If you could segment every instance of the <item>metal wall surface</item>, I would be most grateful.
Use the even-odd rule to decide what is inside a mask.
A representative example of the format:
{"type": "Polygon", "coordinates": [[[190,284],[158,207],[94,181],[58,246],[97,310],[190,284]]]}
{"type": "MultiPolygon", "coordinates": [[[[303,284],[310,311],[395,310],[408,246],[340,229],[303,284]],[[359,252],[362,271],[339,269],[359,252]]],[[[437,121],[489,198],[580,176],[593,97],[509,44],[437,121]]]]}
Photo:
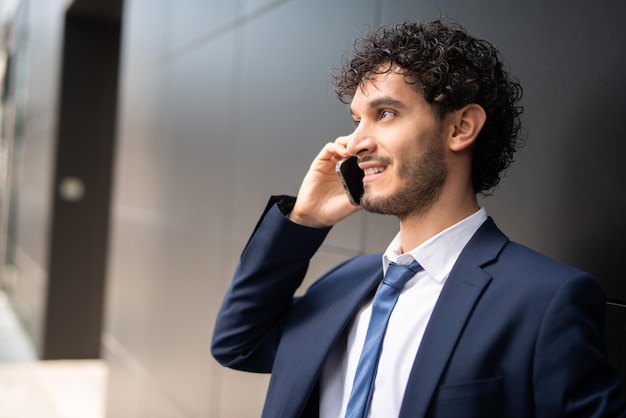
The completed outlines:
{"type": "MultiPolygon", "coordinates": [[[[209,346],[214,318],[241,251],[270,194],[295,193],[310,162],[324,143],[350,131],[352,124],[346,108],[332,94],[330,75],[355,37],[380,23],[447,15],[499,46],[527,91],[525,99],[528,143],[494,197],[483,200],[489,212],[512,238],[599,275],[614,300],[626,300],[616,263],[625,246],[613,238],[624,234],[625,199],[618,193],[626,168],[620,162],[625,127],[616,114],[626,103],[624,80],[615,76],[624,73],[626,58],[618,48],[626,34],[618,19],[626,10],[618,0],[597,5],[581,1],[515,3],[497,2],[348,0],[206,1],[160,0],[127,0],[125,4],[117,153],[108,283],[105,352],[110,365],[107,417],[258,417],[268,377],[225,370],[210,357],[209,346]]],[[[360,213],[335,228],[312,263],[309,280],[345,258],[363,252],[383,250],[396,231],[396,220],[360,213]]]]}
{"type": "Polygon", "coordinates": [[[50,249],[48,238],[51,223],[53,179],[55,170],[56,118],[58,109],[64,6],[62,1],[25,0],[20,2],[16,18],[11,29],[11,42],[14,46],[10,72],[11,96],[3,105],[3,135],[10,133],[11,138],[2,138],[13,143],[12,148],[2,150],[11,154],[5,157],[12,159],[10,190],[3,191],[3,217],[8,218],[8,224],[0,226],[4,248],[1,252],[3,257],[2,286],[10,297],[12,305],[33,342],[39,355],[43,351],[47,302],[47,292],[49,284],[48,257],[50,249]]]}
{"type": "Polygon", "coordinates": [[[3,42],[9,57],[0,113],[0,145],[2,180],[0,228],[0,252],[3,264],[0,273],[0,284],[9,296],[13,307],[37,349],[39,359],[99,357],[103,304],[102,304],[110,187],[110,158],[115,126],[118,63],[119,25],[111,21],[104,22],[92,15],[87,20],[70,11],[72,2],[64,1],[23,0],[18,2],[15,17],[3,25],[3,42]]]}

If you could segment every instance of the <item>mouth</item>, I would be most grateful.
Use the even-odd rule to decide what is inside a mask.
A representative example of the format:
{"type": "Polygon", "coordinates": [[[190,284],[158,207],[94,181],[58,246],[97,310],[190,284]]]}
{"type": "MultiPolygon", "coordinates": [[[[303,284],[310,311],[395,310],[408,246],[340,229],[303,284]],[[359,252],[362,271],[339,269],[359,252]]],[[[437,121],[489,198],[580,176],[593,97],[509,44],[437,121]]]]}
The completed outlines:
{"type": "Polygon", "coordinates": [[[359,163],[359,167],[363,170],[364,174],[363,182],[371,181],[375,180],[379,175],[385,172],[387,168],[387,164],[383,161],[377,161],[369,160],[371,161],[366,161],[359,163]]]}
{"type": "Polygon", "coordinates": [[[371,167],[363,170],[366,176],[369,175],[373,175],[381,173],[385,171],[385,168],[383,167],[371,167]]]}

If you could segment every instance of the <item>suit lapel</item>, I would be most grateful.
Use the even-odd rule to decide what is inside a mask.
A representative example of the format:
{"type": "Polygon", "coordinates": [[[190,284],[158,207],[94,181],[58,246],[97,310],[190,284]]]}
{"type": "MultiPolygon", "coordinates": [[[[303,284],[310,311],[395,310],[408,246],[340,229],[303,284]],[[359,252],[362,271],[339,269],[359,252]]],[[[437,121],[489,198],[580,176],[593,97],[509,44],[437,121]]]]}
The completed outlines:
{"type": "Polygon", "coordinates": [[[354,259],[342,268],[337,269],[327,277],[314,284],[298,302],[289,323],[283,335],[281,346],[288,350],[298,347],[305,352],[294,352],[276,356],[277,359],[286,358],[286,364],[275,365],[276,370],[288,370],[286,374],[273,375],[269,392],[276,395],[275,401],[283,402],[279,415],[285,417],[299,416],[318,380],[329,352],[343,333],[358,309],[382,279],[382,266],[380,253],[354,259]],[[337,279],[333,276],[338,270],[337,279]],[[284,393],[290,394],[287,398],[284,393]]]}
{"type": "Polygon", "coordinates": [[[438,383],[472,310],[492,278],[480,267],[495,259],[508,239],[498,230],[490,217],[477,232],[461,254],[449,276],[436,304],[423,338],[410,374],[401,411],[400,417],[425,417],[438,383]]]}

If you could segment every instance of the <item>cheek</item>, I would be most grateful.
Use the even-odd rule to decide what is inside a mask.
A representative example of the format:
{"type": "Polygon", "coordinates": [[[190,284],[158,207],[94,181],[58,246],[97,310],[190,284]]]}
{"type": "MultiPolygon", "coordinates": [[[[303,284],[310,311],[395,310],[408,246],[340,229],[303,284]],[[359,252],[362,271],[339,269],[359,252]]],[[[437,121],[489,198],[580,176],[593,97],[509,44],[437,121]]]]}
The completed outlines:
{"type": "Polygon", "coordinates": [[[396,164],[399,168],[404,167],[413,163],[417,162],[424,153],[424,149],[419,146],[416,139],[412,142],[408,142],[396,148],[394,152],[396,164]]]}

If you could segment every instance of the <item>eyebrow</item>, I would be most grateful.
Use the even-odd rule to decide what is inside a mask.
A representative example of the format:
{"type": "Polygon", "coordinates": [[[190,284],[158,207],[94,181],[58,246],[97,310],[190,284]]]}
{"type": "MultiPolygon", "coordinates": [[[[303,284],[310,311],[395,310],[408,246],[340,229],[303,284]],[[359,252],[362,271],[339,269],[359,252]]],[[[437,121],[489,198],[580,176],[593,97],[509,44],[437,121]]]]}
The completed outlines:
{"type": "MultiPolygon", "coordinates": [[[[404,109],[408,106],[403,102],[390,96],[383,96],[372,101],[368,103],[368,107],[371,109],[385,106],[389,106],[401,109],[404,109]]],[[[353,106],[349,106],[349,110],[351,114],[354,114],[352,107],[353,106]]]]}

